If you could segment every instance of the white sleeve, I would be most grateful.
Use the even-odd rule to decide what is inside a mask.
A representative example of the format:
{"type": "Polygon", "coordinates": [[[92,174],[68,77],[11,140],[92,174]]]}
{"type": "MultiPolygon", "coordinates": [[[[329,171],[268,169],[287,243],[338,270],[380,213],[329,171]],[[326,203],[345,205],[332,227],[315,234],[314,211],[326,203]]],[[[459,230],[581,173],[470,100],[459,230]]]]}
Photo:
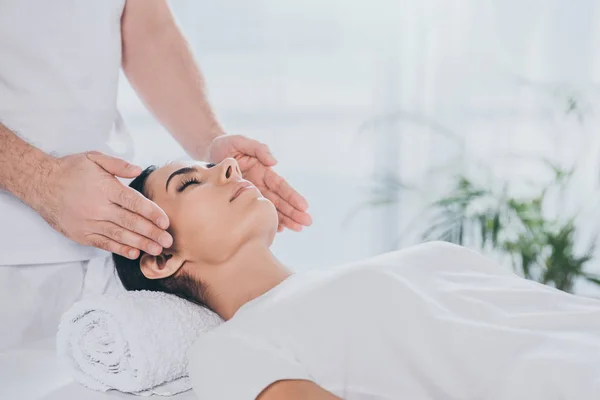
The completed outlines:
{"type": "Polygon", "coordinates": [[[274,345],[263,342],[258,339],[236,334],[217,332],[203,334],[188,353],[188,368],[191,384],[199,400],[254,400],[263,390],[276,381],[287,379],[312,380],[308,372],[300,364],[289,350],[282,349],[274,345]]]}

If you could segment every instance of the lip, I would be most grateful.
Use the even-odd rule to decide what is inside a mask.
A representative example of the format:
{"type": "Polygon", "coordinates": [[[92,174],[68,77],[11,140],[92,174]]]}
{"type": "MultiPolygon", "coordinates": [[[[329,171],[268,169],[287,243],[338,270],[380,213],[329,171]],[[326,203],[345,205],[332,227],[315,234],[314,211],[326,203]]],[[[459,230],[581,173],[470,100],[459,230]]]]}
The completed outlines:
{"type": "Polygon", "coordinates": [[[243,191],[250,188],[256,187],[249,182],[245,181],[246,182],[240,182],[236,184],[232,191],[232,195],[229,202],[231,203],[233,201],[242,194],[243,191]]]}

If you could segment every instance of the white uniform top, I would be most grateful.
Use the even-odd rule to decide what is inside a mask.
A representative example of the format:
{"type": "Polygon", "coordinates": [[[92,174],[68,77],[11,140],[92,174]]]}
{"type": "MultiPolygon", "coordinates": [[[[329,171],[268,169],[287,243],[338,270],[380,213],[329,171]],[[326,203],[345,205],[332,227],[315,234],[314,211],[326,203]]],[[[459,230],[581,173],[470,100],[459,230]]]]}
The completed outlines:
{"type": "Polygon", "coordinates": [[[312,381],[345,400],[431,400],[446,399],[543,400],[550,399],[585,400],[598,399],[600,391],[600,301],[571,295],[522,278],[469,250],[454,245],[431,243],[404,251],[391,253],[332,271],[294,275],[262,296],[244,305],[231,320],[200,337],[188,354],[191,383],[199,399],[250,400],[277,380],[296,379],[312,381]]]}
{"type": "MultiPolygon", "coordinates": [[[[59,156],[91,150],[95,150],[130,157],[130,138],[126,135],[116,107],[116,102],[121,53],[120,23],[125,0],[78,1],[74,0],[0,0],[0,122],[30,143],[44,151],[59,156]],[[109,145],[109,140],[120,145],[122,151],[117,154],[109,145]]],[[[0,265],[51,263],[90,259],[103,254],[98,250],[78,245],[52,230],[41,217],[7,193],[0,190],[0,265]]]]}

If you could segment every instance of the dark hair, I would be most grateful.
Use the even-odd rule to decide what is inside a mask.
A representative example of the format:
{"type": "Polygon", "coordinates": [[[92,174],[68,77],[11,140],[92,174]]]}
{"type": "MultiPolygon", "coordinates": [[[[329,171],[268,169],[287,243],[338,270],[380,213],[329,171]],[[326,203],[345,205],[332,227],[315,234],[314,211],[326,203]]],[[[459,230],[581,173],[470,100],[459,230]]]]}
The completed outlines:
{"type": "MultiPolygon", "coordinates": [[[[143,252],[140,252],[140,256],[134,260],[129,259],[118,254],[113,253],[113,258],[117,273],[124,287],[129,291],[140,290],[145,290],[169,293],[208,308],[201,296],[201,284],[181,269],[174,274],[168,277],[159,279],[149,279],[142,273],[140,262],[143,252]]],[[[147,168],[129,184],[129,187],[137,191],[146,197],[151,198],[145,187],[147,179],[158,167],[152,165],[147,168]]]]}

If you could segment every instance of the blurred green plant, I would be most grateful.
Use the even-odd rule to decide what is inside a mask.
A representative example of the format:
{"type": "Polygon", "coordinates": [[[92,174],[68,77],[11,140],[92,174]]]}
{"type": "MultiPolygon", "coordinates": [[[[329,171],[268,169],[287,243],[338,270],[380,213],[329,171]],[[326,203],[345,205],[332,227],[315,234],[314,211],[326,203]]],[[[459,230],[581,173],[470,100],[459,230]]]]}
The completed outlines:
{"type": "MultiPolygon", "coordinates": [[[[572,293],[576,280],[583,279],[600,286],[600,276],[586,271],[586,267],[593,260],[598,234],[594,234],[589,244],[581,251],[581,239],[575,223],[575,216],[564,218],[552,218],[547,216],[544,207],[549,197],[565,191],[578,167],[565,169],[547,160],[541,160],[553,173],[553,178],[533,195],[522,197],[511,196],[509,181],[499,185],[495,182],[485,185],[476,184],[465,172],[454,175],[452,188],[448,193],[429,204],[425,211],[427,222],[421,236],[424,241],[440,240],[462,245],[475,245],[511,259],[514,267],[522,276],[572,293]]],[[[368,206],[377,207],[397,203],[402,194],[419,190],[405,183],[393,173],[389,173],[384,179],[380,179],[371,199],[357,208],[368,206]]],[[[399,112],[388,116],[376,118],[363,126],[363,130],[400,120],[427,128],[432,132],[448,138],[455,138],[460,150],[465,150],[460,136],[431,119],[405,112],[399,112]]],[[[565,102],[564,115],[575,115],[581,124],[590,107],[582,108],[580,97],[569,92],[555,90],[555,94],[565,102]]],[[[458,157],[458,170],[464,170],[467,161],[462,153],[458,157]]],[[[423,214],[416,219],[423,221],[423,214]]]]}
{"type": "Polygon", "coordinates": [[[543,207],[551,187],[564,187],[570,180],[574,170],[566,170],[551,166],[555,173],[555,178],[536,195],[524,198],[511,197],[507,193],[508,184],[501,193],[495,193],[491,188],[478,186],[463,175],[458,175],[452,190],[448,194],[432,203],[429,208],[433,216],[432,221],[421,236],[425,240],[441,240],[465,246],[465,238],[479,236],[479,244],[482,248],[498,252],[511,257],[514,267],[525,277],[557,288],[567,292],[572,292],[576,280],[582,278],[600,286],[600,276],[586,272],[585,267],[593,259],[596,242],[596,236],[584,251],[576,251],[577,232],[573,218],[564,220],[545,217],[543,207]]]}

